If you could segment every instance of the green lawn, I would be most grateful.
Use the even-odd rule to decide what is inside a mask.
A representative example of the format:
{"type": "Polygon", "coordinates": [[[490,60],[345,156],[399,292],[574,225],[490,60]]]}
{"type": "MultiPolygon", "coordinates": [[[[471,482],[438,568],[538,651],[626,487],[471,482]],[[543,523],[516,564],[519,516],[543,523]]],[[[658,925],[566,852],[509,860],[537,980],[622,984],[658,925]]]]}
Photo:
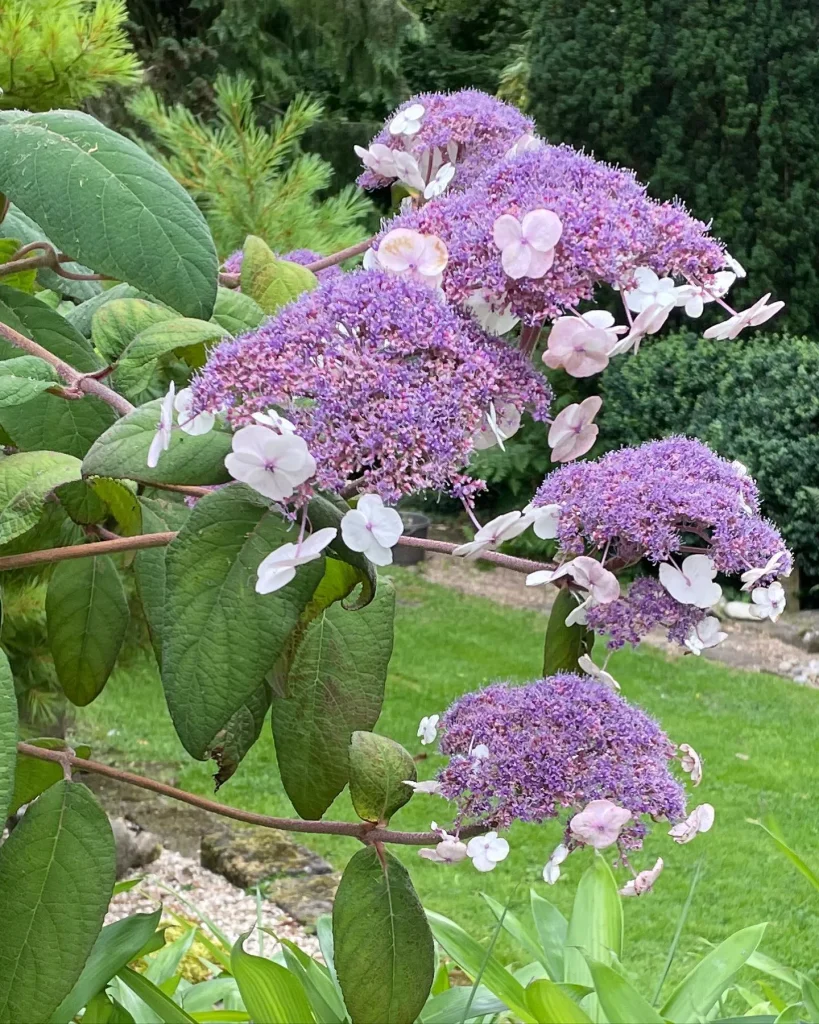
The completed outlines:
{"type": "MultiPolygon", "coordinates": [[[[770,839],[745,820],[773,813],[792,845],[819,867],[819,821],[815,801],[819,788],[819,692],[774,677],[727,670],[701,658],[669,660],[653,649],[617,653],[610,665],[628,698],[655,714],[676,742],[691,742],[706,760],[705,778],[695,797],[713,803],[718,814],[713,830],[687,846],[676,847],[660,827],[634,862],[644,868],[661,854],[667,865],[653,895],[626,902],[626,957],[631,970],[648,981],[659,973],[697,858],[705,857],[704,872],[681,943],[682,960],[703,938],[716,942],[740,927],[761,921],[771,922],[763,948],[771,956],[819,976],[819,896],[774,849],[770,839]]],[[[395,647],[380,730],[417,752],[416,728],[420,716],[442,711],[455,696],[499,677],[522,681],[538,676],[545,619],[537,613],[510,609],[431,585],[409,572],[396,570],[399,604],[395,647]]],[[[568,859],[561,881],[551,889],[540,880],[543,863],[558,839],[559,828],[518,825],[510,832],[511,856],[491,874],[479,876],[467,862],[453,869],[421,861],[413,850],[395,850],[408,863],[425,906],[455,918],[479,937],[489,935],[493,921],[478,891],[522,907],[531,885],[566,909],[588,857],[581,853],[568,859]]],[[[187,757],[172,730],[153,666],[117,673],[96,703],[77,711],[77,734],[93,740],[98,758],[114,753],[133,761],[166,761],[178,766],[179,785],[196,793],[212,792],[208,767],[187,757]],[[105,738],[110,728],[119,730],[115,738],[105,738]]],[[[271,736],[268,729],[219,797],[244,808],[275,815],[293,813],[279,782],[271,736]]],[[[440,798],[418,795],[392,819],[396,828],[415,829],[447,821],[447,806],[440,798]]],[[[311,836],[308,843],[339,866],[357,848],[355,841],[311,836]]],[[[346,793],[337,799],[327,817],[351,818],[352,812],[346,793]]],[[[434,756],[419,764],[419,778],[431,777],[440,759],[434,756]]],[[[514,947],[500,945],[501,954],[511,959],[514,947]]]]}

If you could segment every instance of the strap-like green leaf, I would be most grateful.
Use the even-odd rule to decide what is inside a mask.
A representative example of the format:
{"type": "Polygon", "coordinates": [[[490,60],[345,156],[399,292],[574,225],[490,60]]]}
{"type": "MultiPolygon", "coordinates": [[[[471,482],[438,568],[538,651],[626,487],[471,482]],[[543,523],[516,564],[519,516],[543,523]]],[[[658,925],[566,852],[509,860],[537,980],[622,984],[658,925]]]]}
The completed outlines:
{"type": "Polygon", "coordinates": [[[607,965],[589,957],[588,963],[597,996],[601,1007],[609,1024],[664,1024],[664,1020],[651,1005],[631,984],[628,980],[607,965]]]}
{"type": "Polygon", "coordinates": [[[543,959],[551,979],[558,982],[564,979],[564,953],[568,923],[562,912],[549,901],[530,890],[531,909],[543,954],[543,959]]]}
{"type": "Polygon", "coordinates": [[[305,992],[296,975],[273,961],[246,953],[242,944],[247,936],[243,935],[238,939],[231,953],[231,968],[246,1007],[253,1020],[267,1024],[292,1024],[296,1023],[312,1024],[315,1019],[305,992]]]}
{"type": "Polygon", "coordinates": [[[527,1002],[532,1018],[540,1024],[592,1024],[592,1019],[564,990],[559,984],[546,979],[540,979],[532,982],[527,986],[526,993],[527,1002]]]}
{"type": "Polygon", "coordinates": [[[0,650],[0,821],[5,820],[13,795],[15,779],[18,710],[13,678],[6,654],[0,650]]]}
{"type": "Polygon", "coordinates": [[[163,1024],[196,1024],[195,1019],[169,997],[156,985],[143,975],[126,966],[118,972],[117,978],[152,1010],[163,1024]]]}

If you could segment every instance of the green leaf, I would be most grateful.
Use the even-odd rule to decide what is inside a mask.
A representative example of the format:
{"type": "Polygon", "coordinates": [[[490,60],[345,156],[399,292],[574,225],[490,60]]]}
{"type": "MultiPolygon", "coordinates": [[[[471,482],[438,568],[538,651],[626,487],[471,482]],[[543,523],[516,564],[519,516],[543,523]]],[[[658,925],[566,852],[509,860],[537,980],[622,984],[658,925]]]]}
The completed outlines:
{"type": "Polygon", "coordinates": [[[60,781],[35,801],[0,850],[0,904],[3,908],[3,941],[0,945],[0,1023],[5,1024],[48,1020],[78,979],[101,928],[115,878],[115,846],[108,819],[88,789],[77,783],[60,781]]]}
{"type": "Polygon", "coordinates": [[[70,480],[78,479],[80,475],[80,461],[71,456],[51,451],[38,451],[17,454],[0,459],[0,544],[4,544],[23,534],[37,524],[43,511],[46,497],[56,486],[70,480]]]}
{"type": "Polygon", "coordinates": [[[259,326],[265,318],[265,314],[261,307],[249,296],[237,290],[219,287],[217,293],[213,314],[211,319],[223,327],[233,336],[238,336],[259,326]]]}
{"type": "Polygon", "coordinates": [[[232,777],[242,760],[257,740],[260,734],[271,703],[272,696],[270,686],[267,682],[263,682],[231,717],[222,730],[217,734],[212,743],[210,754],[217,764],[217,771],[214,778],[217,789],[232,777]]]}
{"type": "Polygon", "coordinates": [[[100,272],[137,286],[186,315],[207,319],[211,315],[216,294],[218,262],[209,228],[195,204],[178,182],[140,147],[107,128],[91,116],[72,110],[28,115],[0,128],[0,187],[20,209],[39,223],[56,245],[100,272]]]}
{"type": "MultiPolygon", "coordinates": [[[[166,587],[166,547],[159,547],[138,552],[134,560],[134,570],[137,589],[147,622],[150,636],[158,664],[161,669],[166,587]]],[[[143,534],[179,531],[189,516],[189,510],[184,504],[143,497],[139,498],[143,534]]]]}
{"type": "Polygon", "coordinates": [[[549,901],[537,894],[534,890],[530,890],[530,900],[532,913],[543,954],[543,960],[552,981],[561,982],[564,978],[564,950],[568,928],[568,923],[562,913],[549,901]]]}
{"type": "MultiPolygon", "coordinates": [[[[85,299],[82,303],[66,313],[66,320],[81,334],[86,338],[92,338],[93,328],[93,318],[99,310],[109,303],[122,299],[143,297],[143,293],[126,283],[121,283],[85,299]]],[[[104,350],[100,349],[105,359],[110,358],[104,350]]],[[[171,310],[169,316],[175,315],[171,310]]]]}
{"type": "Polygon", "coordinates": [[[371,604],[357,611],[347,611],[339,604],[332,604],[310,622],[296,650],[282,692],[273,695],[272,722],[277,758],[283,785],[298,814],[308,819],[321,817],[349,779],[348,747],[353,731],[372,729],[379,717],[393,641],[395,598],[393,586],[384,577],[371,604]]]}
{"type": "Polygon", "coordinates": [[[416,781],[417,774],[413,758],[405,748],[395,741],[368,731],[356,731],[352,734],[349,749],[350,793],[355,811],[363,820],[385,824],[398,809],[408,802],[412,795],[412,789],[405,784],[405,780],[416,781]]]}
{"type": "Polygon", "coordinates": [[[168,549],[166,559],[166,604],[162,675],[167,700],[179,737],[190,754],[202,760],[219,732],[254,693],[283,652],[289,636],[323,573],[323,557],[298,568],[294,581],[275,593],[260,596],[255,590],[257,568],[264,557],[290,538],[284,518],[262,498],[245,485],[231,485],[200,499],[180,533],[168,549]]]}
{"type": "Polygon", "coordinates": [[[161,398],[141,406],[117,421],[94,443],[83,461],[83,474],[116,478],[127,478],[146,483],[173,483],[191,485],[207,485],[227,482],[230,478],[224,465],[225,456],[231,451],[232,434],[218,425],[205,435],[189,435],[174,425],[169,449],[161,455],[157,467],[152,469],[147,466],[147,455],[158,426],[161,398]]]}
{"type": "Polygon", "coordinates": [[[195,1020],[156,985],[143,975],[126,966],[117,973],[117,978],[152,1010],[164,1024],[195,1024],[195,1020]]]}
{"type": "Polygon", "coordinates": [[[590,653],[594,642],[594,633],[581,623],[567,626],[565,622],[567,615],[578,605],[568,588],[561,588],[554,602],[548,621],[545,639],[543,676],[550,676],[562,671],[578,672],[578,660],[583,654],[590,653]]]}
{"type": "Polygon", "coordinates": [[[177,319],[175,312],[167,307],[133,296],[110,300],[105,303],[99,303],[91,318],[91,337],[94,345],[110,363],[117,361],[128,347],[141,332],[160,323],[177,319]]]}
{"type": "Polygon", "coordinates": [[[98,524],[103,522],[107,517],[109,512],[106,502],[96,493],[89,480],[72,480],[54,489],[55,495],[66,512],[74,522],[80,525],[98,524]]]}
{"type": "MultiPolygon", "coordinates": [[[[99,359],[86,338],[63,317],[34,296],[25,294],[0,283],[0,320],[30,339],[35,340],[53,354],[81,372],[92,372],[102,368],[104,364],[99,359]]],[[[10,359],[21,356],[21,350],[4,339],[0,339],[0,358],[10,359]]]]}
{"type": "MultiPolygon", "coordinates": [[[[20,359],[10,360],[0,364],[0,408],[4,408],[23,405],[54,387],[57,382],[47,363],[34,357],[24,357],[20,359]],[[21,375],[19,371],[24,369],[18,365],[25,360],[33,360],[45,368],[47,372],[37,377],[21,375]],[[12,363],[19,364],[12,367],[12,363]]],[[[29,364],[28,368],[35,372],[36,368],[29,364]]]]}
{"type": "MultiPolygon", "coordinates": [[[[623,922],[622,905],[615,880],[605,856],[595,852],[593,862],[581,878],[575,897],[566,940],[564,981],[584,985],[593,985],[592,978],[586,960],[587,956],[603,962],[609,960],[612,953],[621,960],[623,945],[623,922]]],[[[592,1020],[603,1020],[596,997],[590,997],[585,1007],[592,1020]]]]}
{"type": "Polygon", "coordinates": [[[502,923],[502,927],[509,933],[517,944],[536,960],[543,964],[548,973],[549,966],[542,949],[535,938],[514,913],[501,903],[485,893],[480,894],[489,907],[497,921],[502,923]]]}
{"type": "Polygon", "coordinates": [[[236,941],[231,954],[231,969],[246,1008],[254,1020],[266,1024],[291,1024],[304,1022],[310,1024],[315,1020],[305,992],[295,975],[279,964],[264,958],[250,955],[243,950],[245,934],[236,941]]]}
{"type": "Polygon", "coordinates": [[[46,599],[46,611],[49,645],[59,681],[68,699],[77,706],[84,706],[92,702],[102,690],[113,668],[125,637],[130,616],[127,599],[115,563],[109,555],[63,561],[57,565],[49,581],[46,599]]]}
{"type": "Polygon", "coordinates": [[[538,1024],[591,1024],[592,1019],[585,1012],[558,984],[546,979],[532,981],[526,988],[526,997],[529,1010],[538,1024]]]}
{"type": "Polygon", "coordinates": [[[142,532],[142,517],[141,508],[136,493],[136,488],[119,480],[103,477],[93,477],[87,479],[94,492],[107,506],[110,514],[117,521],[120,534],[126,536],[136,536],[142,532]]]}
{"type": "Polygon", "coordinates": [[[811,1024],[819,1024],[819,989],[807,976],[801,975],[801,992],[803,1001],[808,1014],[808,1018],[811,1024]]]}
{"type": "Polygon", "coordinates": [[[6,654],[0,648],[0,821],[5,821],[11,803],[15,785],[15,776],[18,710],[13,678],[6,654]]]}
{"type": "Polygon", "coordinates": [[[375,848],[366,848],[358,852],[347,864],[336,895],[333,912],[335,967],[348,1011],[355,1024],[412,1024],[423,1007],[431,988],[434,974],[434,943],[423,909],[405,868],[394,856],[385,852],[383,865],[375,848]]]}
{"type": "Polygon", "coordinates": [[[764,923],[737,931],[701,960],[680,983],[660,1010],[662,1017],[680,1024],[706,1017],[761,942],[766,927],[764,923]]]}
{"type": "MultiPolygon", "coordinates": [[[[155,374],[160,359],[174,352],[187,358],[196,350],[201,350],[200,356],[188,359],[193,367],[197,367],[204,364],[205,345],[228,336],[226,330],[217,324],[190,318],[175,318],[156,323],[143,329],[128,345],[121,354],[114,380],[117,390],[130,397],[138,395],[149,387],[155,374]]],[[[109,307],[105,307],[98,316],[104,314],[109,307]]]]}
{"type": "MultiPolygon", "coordinates": [[[[33,800],[64,777],[61,764],[25,755],[21,753],[17,755],[13,794],[8,812],[13,815],[22,806],[33,800]]],[[[67,743],[61,739],[49,737],[34,739],[27,739],[27,744],[50,750],[67,750],[67,743]]],[[[90,757],[90,748],[85,745],[77,745],[73,750],[78,757],[85,758],[90,757]]]]}
{"type": "Polygon", "coordinates": [[[780,852],[785,856],[810,883],[815,889],[819,890],[819,876],[800,855],[795,852],[784,840],[775,822],[770,821],[768,826],[757,820],[749,819],[750,823],[758,826],[772,838],[780,852]]]}
{"type": "Polygon", "coordinates": [[[308,955],[290,940],[281,938],[282,949],[288,969],[298,977],[310,1002],[316,1020],[322,1024],[345,1024],[347,1014],[339,991],[330,976],[328,969],[308,955]]]}
{"type": "Polygon", "coordinates": [[[459,926],[447,918],[431,911],[426,911],[433,935],[441,948],[469,975],[474,979],[483,967],[482,982],[491,992],[505,1003],[513,1013],[529,1024],[537,1019],[529,1009],[524,988],[508,970],[493,955],[487,959],[482,946],[459,926]]]}
{"type": "Polygon", "coordinates": [[[277,259],[265,242],[256,236],[250,235],[246,238],[243,248],[244,253],[240,277],[242,293],[253,299],[266,314],[271,314],[303,293],[314,289],[318,283],[316,276],[304,267],[291,262],[277,259]]]}
{"type": "Polygon", "coordinates": [[[103,927],[96,940],[80,976],[73,988],[52,1015],[50,1024],[68,1024],[97,993],[103,992],[106,985],[116,974],[136,957],[153,936],[158,927],[162,912],[161,907],[151,914],[137,914],[103,927]]]}
{"type": "MultiPolygon", "coordinates": [[[[472,992],[469,986],[455,986],[431,997],[427,1002],[419,1018],[424,1024],[452,1024],[463,1020],[472,992]]],[[[504,1003],[498,999],[484,986],[480,986],[472,999],[468,1020],[479,1019],[504,1013],[507,1009],[504,1003]]]]}
{"type": "Polygon", "coordinates": [[[350,507],[343,499],[321,495],[312,499],[308,506],[308,514],[313,530],[330,527],[338,529],[337,536],[328,547],[328,554],[334,554],[340,559],[355,568],[363,585],[359,598],[352,607],[361,608],[368,604],[373,598],[377,584],[377,570],[373,563],[362,554],[347,547],[342,538],[341,527],[341,520],[350,507]]]}
{"type": "Polygon", "coordinates": [[[606,1019],[611,1024],[664,1024],[664,1020],[651,1005],[631,984],[628,980],[608,966],[589,957],[588,963],[597,996],[606,1019]]]}
{"type": "MultiPolygon", "coordinates": [[[[36,268],[29,270],[5,275],[3,280],[6,285],[27,293],[33,293],[37,273],[36,268]]],[[[21,240],[16,238],[0,238],[0,265],[11,262],[17,252],[22,245],[21,240]]]]}

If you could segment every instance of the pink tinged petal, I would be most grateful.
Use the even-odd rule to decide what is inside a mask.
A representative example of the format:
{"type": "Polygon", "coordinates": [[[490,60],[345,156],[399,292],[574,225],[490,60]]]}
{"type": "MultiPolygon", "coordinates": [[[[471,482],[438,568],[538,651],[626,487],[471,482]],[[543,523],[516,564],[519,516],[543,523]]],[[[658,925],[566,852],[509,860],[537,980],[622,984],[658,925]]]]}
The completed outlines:
{"type": "Polygon", "coordinates": [[[422,119],[426,111],[424,106],[418,102],[408,107],[402,112],[407,119],[415,121],[422,119]]]}
{"type": "Polygon", "coordinates": [[[524,242],[511,242],[503,249],[501,259],[502,267],[508,276],[516,280],[527,275],[533,251],[524,242]]]}
{"type": "Polygon", "coordinates": [[[777,301],[767,306],[753,316],[750,321],[750,326],[758,326],[772,318],[777,313],[786,306],[783,301],[777,301]]]}
{"type": "Polygon", "coordinates": [[[444,242],[436,235],[424,236],[424,245],[421,257],[418,264],[418,272],[425,276],[435,276],[442,273],[447,266],[448,258],[448,251],[444,242]]]}
{"type": "Polygon", "coordinates": [[[544,253],[554,248],[561,237],[563,226],[559,217],[552,211],[540,208],[525,215],[521,224],[523,238],[536,250],[544,253]]]}
{"type": "Polygon", "coordinates": [[[584,331],[584,322],[579,318],[571,316],[564,316],[555,320],[548,336],[547,344],[550,351],[563,354],[572,350],[577,336],[584,331]]]}
{"type": "Polygon", "coordinates": [[[391,231],[381,240],[378,250],[378,260],[384,268],[396,273],[402,273],[417,265],[424,252],[426,241],[421,233],[408,229],[398,228],[391,231]]]}
{"type": "Polygon", "coordinates": [[[702,315],[704,308],[704,304],[702,296],[698,294],[688,299],[685,304],[684,309],[686,315],[692,318],[698,318],[702,315]]]}
{"type": "Polygon", "coordinates": [[[570,830],[573,836],[596,849],[603,849],[615,844],[622,829],[632,816],[630,811],[615,804],[608,799],[592,801],[579,813],[570,820],[570,830]]]}
{"type": "Polygon", "coordinates": [[[615,326],[615,318],[608,310],[590,310],[582,313],[582,319],[591,326],[603,330],[607,330],[615,326]]]}
{"type": "Polygon", "coordinates": [[[520,222],[513,215],[505,214],[498,217],[495,221],[493,227],[493,239],[498,248],[502,250],[508,246],[521,241],[522,235],[522,230],[520,222]]]}
{"type": "Polygon", "coordinates": [[[566,438],[553,448],[551,457],[553,462],[566,462],[577,458],[588,452],[593,447],[599,431],[598,425],[587,425],[574,435],[566,438]]]}
{"type": "Polygon", "coordinates": [[[544,276],[552,267],[554,260],[554,248],[543,252],[539,251],[530,247],[530,255],[529,266],[525,276],[532,279],[538,279],[544,276]]]}

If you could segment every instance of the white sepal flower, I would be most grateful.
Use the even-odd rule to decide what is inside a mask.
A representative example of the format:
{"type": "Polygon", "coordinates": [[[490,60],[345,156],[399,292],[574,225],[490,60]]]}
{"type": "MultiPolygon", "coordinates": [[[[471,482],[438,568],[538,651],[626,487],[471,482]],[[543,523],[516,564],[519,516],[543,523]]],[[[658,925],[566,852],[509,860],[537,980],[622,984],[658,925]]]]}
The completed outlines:
{"type": "Polygon", "coordinates": [[[746,271],[742,264],[728,253],[725,253],[725,266],[737,276],[735,277],[742,279],[746,277],[746,271]]]}
{"type": "Polygon", "coordinates": [[[558,533],[560,510],[560,506],[557,502],[548,505],[535,507],[531,504],[527,505],[523,510],[523,514],[528,517],[536,536],[541,539],[555,539],[558,533]]]}
{"type": "Polygon", "coordinates": [[[154,469],[157,465],[161,454],[169,448],[173,423],[175,383],[171,382],[168,391],[162,400],[160,407],[160,416],[157,430],[149,448],[147,459],[147,466],[154,469]]]}
{"type": "Polygon", "coordinates": [[[741,574],[741,578],[743,582],[742,591],[748,591],[752,590],[755,583],[761,578],[774,572],[779,564],[786,556],[784,551],[778,551],[768,559],[767,563],[763,566],[758,568],[752,568],[741,574]]]}
{"type": "Polygon", "coordinates": [[[467,855],[467,846],[461,841],[450,837],[442,840],[433,848],[423,848],[419,850],[419,856],[432,862],[450,864],[457,863],[465,859],[467,855]]]}
{"type": "Polygon", "coordinates": [[[479,324],[489,333],[499,336],[506,334],[519,323],[520,318],[512,312],[511,305],[507,304],[498,310],[499,301],[495,300],[491,292],[485,289],[477,289],[465,300],[464,305],[471,309],[479,324]]]}
{"type": "Polygon", "coordinates": [[[470,755],[473,760],[479,761],[484,760],[490,757],[490,751],[487,745],[483,743],[479,743],[470,750],[470,755]]]}
{"type": "Polygon", "coordinates": [[[258,423],[272,428],[276,430],[281,434],[291,434],[295,433],[296,429],[295,425],[290,421],[271,408],[264,412],[259,412],[253,413],[253,419],[258,423]]]}
{"type": "Polygon", "coordinates": [[[493,240],[501,252],[502,266],[507,275],[515,280],[525,277],[536,279],[543,277],[551,267],[554,260],[555,248],[562,234],[562,222],[555,212],[545,209],[537,209],[525,215],[521,222],[512,214],[503,214],[496,219],[493,226],[493,240]]]}
{"type": "Polygon", "coordinates": [[[192,415],[193,393],[191,388],[184,388],[175,396],[174,407],[177,413],[177,422],[180,428],[187,434],[196,436],[208,433],[213,427],[215,423],[215,414],[205,411],[192,415]]]}
{"type": "Polygon", "coordinates": [[[403,784],[408,786],[416,793],[420,793],[430,795],[441,795],[441,784],[436,780],[431,780],[420,782],[409,780],[404,780],[403,784]]]}
{"type": "Polygon", "coordinates": [[[398,180],[416,191],[422,191],[425,187],[425,181],[416,158],[410,153],[402,151],[394,151],[393,159],[398,180]]]}
{"type": "Polygon", "coordinates": [[[688,744],[684,743],[679,746],[681,766],[683,771],[690,776],[693,786],[696,787],[701,783],[703,773],[702,768],[702,762],[700,757],[696,750],[688,744]]]}
{"type": "Polygon", "coordinates": [[[693,840],[697,834],[709,831],[714,822],[715,813],[712,805],[705,803],[695,808],[685,821],[674,825],[668,833],[676,843],[683,845],[693,840]]]}
{"type": "Polygon", "coordinates": [[[501,403],[496,407],[494,403],[490,401],[489,408],[484,414],[480,427],[473,437],[473,445],[478,450],[483,450],[493,447],[497,444],[501,450],[505,450],[504,442],[514,435],[520,429],[521,417],[520,410],[512,403],[501,403]]]}
{"type": "Polygon", "coordinates": [[[543,148],[544,142],[536,136],[530,133],[525,133],[519,137],[507,151],[504,158],[512,158],[522,154],[522,153],[534,151],[543,148]]]}
{"type": "Polygon", "coordinates": [[[596,665],[588,654],[583,654],[578,660],[578,667],[585,673],[604,685],[617,692],[621,689],[620,685],[611,674],[596,665]]]}
{"type": "Polygon", "coordinates": [[[456,169],[453,164],[447,163],[439,167],[434,177],[426,186],[423,192],[424,198],[428,200],[436,197],[444,193],[453,179],[456,169]]]}
{"type": "Polygon", "coordinates": [[[706,339],[733,340],[746,328],[760,325],[766,322],[782,309],[785,304],[782,300],[767,304],[771,293],[767,293],[750,307],[735,314],[728,319],[707,329],[703,335],[706,339]]]}
{"type": "Polygon", "coordinates": [[[616,576],[598,561],[588,556],[579,556],[564,563],[555,570],[538,570],[526,576],[526,586],[535,586],[553,582],[568,574],[580,588],[585,589],[596,604],[607,604],[616,600],[620,595],[620,585],[616,576]]]}
{"type": "Polygon", "coordinates": [[[754,589],[751,593],[753,603],[749,610],[751,615],[758,620],[768,618],[775,623],[785,609],[786,603],[785,591],[781,583],[777,581],[768,586],[754,589]]]}
{"type": "Polygon", "coordinates": [[[676,304],[677,296],[673,278],[667,277],[660,279],[654,271],[647,267],[639,267],[634,271],[633,280],[633,285],[625,291],[626,304],[631,311],[638,314],[644,311],[654,304],[659,304],[672,307],[676,304]]]}
{"type": "Polygon", "coordinates": [[[716,647],[726,639],[728,634],[720,630],[720,621],[714,616],[707,616],[691,629],[685,639],[685,646],[694,654],[699,656],[704,649],[716,647]]]}
{"type": "Polygon", "coordinates": [[[338,531],[334,528],[324,528],[313,533],[299,543],[286,543],[265,557],[258,567],[257,573],[256,592],[264,595],[279,590],[295,578],[297,567],[320,557],[323,551],[335,538],[338,531]]]}
{"type": "Polygon", "coordinates": [[[421,720],[416,734],[421,740],[422,745],[427,745],[433,743],[437,737],[438,725],[440,717],[437,713],[433,715],[424,717],[421,720]]]}
{"type": "Polygon", "coordinates": [[[569,825],[572,835],[581,842],[597,849],[604,849],[612,845],[617,841],[624,826],[632,817],[631,812],[607,799],[590,801],[583,810],[571,818],[569,825]]]}
{"type": "Polygon", "coordinates": [[[708,609],[716,604],[722,593],[721,587],[714,581],[717,571],[711,559],[706,554],[694,554],[685,557],[680,569],[670,563],[661,563],[659,567],[659,580],[668,593],[680,603],[708,609]]]}
{"type": "Polygon", "coordinates": [[[520,511],[515,510],[497,517],[483,526],[477,531],[473,540],[454,549],[452,554],[456,556],[463,556],[467,558],[474,558],[483,550],[490,547],[495,547],[502,542],[513,538],[521,534],[529,526],[530,520],[520,511]]]}
{"type": "Polygon", "coordinates": [[[389,126],[389,131],[391,135],[413,135],[417,133],[420,128],[422,120],[425,114],[425,107],[419,103],[414,103],[397,113],[393,118],[389,126]]]}
{"type": "Polygon", "coordinates": [[[385,507],[380,496],[373,494],[366,494],[359,499],[357,507],[346,512],[341,521],[341,534],[345,544],[352,550],[364,553],[366,557],[376,565],[384,566],[392,563],[393,557],[392,549],[403,533],[403,522],[398,512],[393,509],[385,507]]]}
{"type": "Polygon", "coordinates": [[[553,420],[548,435],[548,443],[551,449],[551,461],[556,462],[566,462],[574,460],[589,451],[593,445],[599,432],[598,426],[593,422],[602,405],[601,396],[594,395],[585,399],[580,403],[574,403],[564,408],[553,420]]]}
{"type": "Polygon", "coordinates": [[[555,885],[561,874],[560,865],[566,860],[570,853],[569,848],[561,842],[552,853],[543,869],[543,877],[544,881],[551,885],[555,885]]]}
{"type": "Polygon", "coordinates": [[[316,473],[316,464],[303,438],[296,434],[277,434],[261,424],[254,424],[240,429],[234,434],[232,443],[233,451],[225,457],[225,466],[232,477],[245,483],[261,494],[276,501],[281,501],[291,496],[299,485],[306,481],[316,473]]]}
{"type": "Polygon", "coordinates": [[[442,275],[448,261],[447,247],[439,237],[434,235],[426,235],[410,229],[396,228],[386,234],[380,241],[376,256],[381,268],[395,274],[408,276],[436,289],[441,283],[442,275]]]}
{"type": "Polygon", "coordinates": [[[482,836],[473,837],[467,845],[466,851],[476,869],[481,872],[493,871],[497,864],[506,858],[509,852],[509,845],[507,840],[498,837],[497,832],[491,831],[482,836]]]}
{"type": "Polygon", "coordinates": [[[619,890],[619,894],[626,897],[643,895],[645,893],[650,891],[663,869],[664,863],[662,858],[658,858],[653,868],[649,870],[643,871],[637,874],[635,878],[627,882],[624,887],[619,890]]]}
{"type": "Polygon", "coordinates": [[[353,147],[355,152],[366,167],[382,177],[388,178],[397,177],[397,172],[395,161],[395,152],[385,145],[380,143],[374,143],[367,149],[357,145],[353,147]]]}

